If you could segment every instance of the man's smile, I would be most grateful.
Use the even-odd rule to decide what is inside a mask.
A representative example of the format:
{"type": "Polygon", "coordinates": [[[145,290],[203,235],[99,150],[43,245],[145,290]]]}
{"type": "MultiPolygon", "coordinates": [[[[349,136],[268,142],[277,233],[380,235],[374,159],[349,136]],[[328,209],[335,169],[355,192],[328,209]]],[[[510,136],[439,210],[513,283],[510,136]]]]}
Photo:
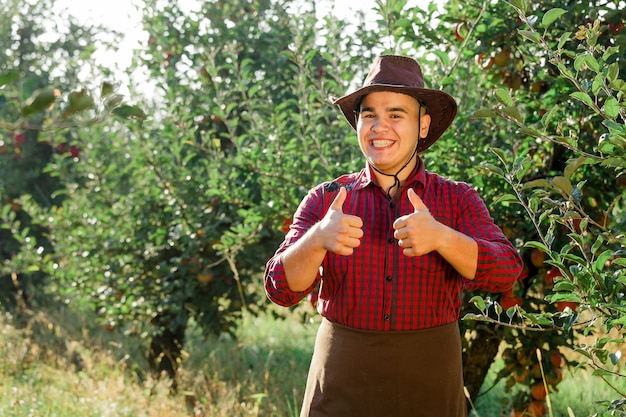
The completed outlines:
{"type": "Polygon", "coordinates": [[[396,142],[392,140],[380,139],[375,139],[370,141],[371,146],[375,148],[383,148],[388,147],[394,144],[396,142]]]}

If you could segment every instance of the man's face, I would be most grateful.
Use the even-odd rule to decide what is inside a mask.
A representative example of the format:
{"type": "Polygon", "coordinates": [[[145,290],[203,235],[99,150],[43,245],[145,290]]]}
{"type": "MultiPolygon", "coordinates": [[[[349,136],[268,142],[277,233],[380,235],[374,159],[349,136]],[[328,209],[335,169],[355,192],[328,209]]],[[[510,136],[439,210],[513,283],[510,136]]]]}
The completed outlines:
{"type": "Polygon", "coordinates": [[[416,99],[404,94],[384,91],[369,93],[362,101],[356,127],[361,150],[368,162],[382,172],[395,175],[412,156],[417,145],[418,137],[426,137],[430,123],[430,116],[426,114],[421,115],[421,123],[417,123],[420,116],[420,107],[416,99]]]}

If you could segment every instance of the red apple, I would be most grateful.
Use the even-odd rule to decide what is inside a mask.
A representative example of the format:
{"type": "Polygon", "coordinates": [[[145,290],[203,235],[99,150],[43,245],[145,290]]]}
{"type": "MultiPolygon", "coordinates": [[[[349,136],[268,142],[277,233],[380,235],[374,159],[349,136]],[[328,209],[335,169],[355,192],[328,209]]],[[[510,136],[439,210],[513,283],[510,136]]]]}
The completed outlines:
{"type": "Polygon", "coordinates": [[[197,279],[200,283],[205,284],[209,282],[213,279],[213,277],[211,273],[207,271],[203,271],[203,272],[197,274],[197,279]]]}
{"type": "Polygon", "coordinates": [[[561,276],[562,276],[561,271],[557,268],[549,268],[546,274],[546,282],[550,284],[552,284],[553,283],[555,278],[561,276]]]}
{"type": "Polygon", "coordinates": [[[521,297],[517,296],[507,296],[505,293],[502,297],[501,295],[499,302],[503,309],[506,310],[517,305],[521,305],[522,301],[521,297]]]}
{"type": "Polygon", "coordinates": [[[18,146],[24,145],[23,144],[25,140],[25,134],[20,132],[14,135],[14,143],[18,146]]]}
{"type": "Polygon", "coordinates": [[[543,401],[532,401],[528,404],[527,411],[528,415],[531,417],[541,417],[545,415],[547,410],[543,401]]]}
{"type": "Polygon", "coordinates": [[[547,392],[543,383],[544,382],[535,382],[530,388],[531,396],[536,400],[543,400],[547,397],[547,392]]]}
{"type": "Polygon", "coordinates": [[[462,42],[464,41],[467,34],[467,26],[465,22],[460,22],[455,25],[454,35],[455,34],[456,41],[462,42]]]}
{"type": "Polygon", "coordinates": [[[550,357],[550,361],[554,368],[558,368],[561,366],[563,359],[563,358],[559,352],[555,351],[551,353],[550,357]]]}
{"type": "Polygon", "coordinates": [[[281,231],[285,233],[288,233],[290,229],[290,227],[292,223],[292,219],[290,218],[285,218],[281,226],[281,231]]]}
{"type": "Polygon", "coordinates": [[[556,305],[557,309],[562,312],[566,310],[568,307],[573,311],[577,310],[578,304],[575,302],[560,301],[556,303],[556,305]]]}
{"type": "Polygon", "coordinates": [[[544,252],[540,250],[535,248],[531,252],[530,258],[533,265],[538,268],[543,266],[545,259],[545,254],[544,252]]]}

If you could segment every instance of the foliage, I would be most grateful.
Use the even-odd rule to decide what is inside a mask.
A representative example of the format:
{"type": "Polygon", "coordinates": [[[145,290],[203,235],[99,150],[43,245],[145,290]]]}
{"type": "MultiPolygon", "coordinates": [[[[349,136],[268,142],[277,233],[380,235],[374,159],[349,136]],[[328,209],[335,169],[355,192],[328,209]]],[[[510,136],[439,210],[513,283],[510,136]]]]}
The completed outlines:
{"type": "MultiPolygon", "coordinates": [[[[497,203],[526,221],[505,222],[502,229],[522,245],[528,267],[513,293],[502,295],[496,304],[493,297],[476,296],[473,301],[481,312],[473,317],[503,324],[510,329],[505,339],[518,353],[501,375],[509,380],[509,385],[548,381],[554,390],[561,377],[560,366],[550,362],[559,345],[573,345],[589,359],[588,364],[602,377],[616,372],[620,352],[616,344],[623,341],[624,300],[624,270],[621,258],[624,248],[624,190],[621,179],[624,175],[624,82],[619,76],[624,70],[620,57],[625,41],[619,24],[623,18],[616,5],[595,6],[591,4],[572,6],[567,10],[543,4],[528,5],[524,2],[513,2],[517,18],[508,20],[495,19],[476,50],[479,64],[492,80],[504,84],[493,88],[496,104],[487,103],[473,113],[472,123],[503,125],[516,134],[513,144],[493,143],[488,146],[497,157],[496,163],[486,160],[479,166],[489,175],[505,181],[507,186],[501,189],[497,203]],[[519,357],[533,358],[536,348],[544,353],[545,374],[529,375],[529,364],[519,357]],[[573,332],[608,335],[589,345],[580,345],[575,341],[573,332]],[[518,35],[510,42],[509,33],[514,27],[518,35]],[[507,59],[497,61],[504,50],[507,59]],[[566,30],[576,26],[578,33],[566,30]]],[[[532,389],[529,394],[515,398],[511,406],[518,410],[534,398],[532,389]]],[[[492,16],[487,8],[480,19],[486,21],[492,16]]],[[[470,26],[480,36],[480,24],[470,26]]],[[[619,396],[626,394],[616,386],[619,396]]]]}
{"type": "Polygon", "coordinates": [[[406,7],[406,1],[376,2],[388,25],[390,51],[414,54],[426,61],[427,86],[442,87],[459,100],[459,113],[451,130],[423,156],[430,169],[474,185],[490,207],[492,214],[507,236],[520,248],[526,267],[514,289],[504,294],[467,293],[466,319],[463,323],[469,336],[478,334],[488,339],[470,338],[466,351],[468,362],[481,345],[498,344],[503,339],[512,359],[501,373],[511,390],[515,384],[528,387],[507,406],[519,410],[532,402],[531,387],[535,381],[552,381],[551,390],[560,382],[561,368],[549,361],[566,347],[582,347],[600,376],[620,361],[616,343],[622,340],[624,279],[622,259],[624,222],[623,151],[623,60],[619,59],[626,39],[623,32],[624,10],[622,2],[512,2],[513,6],[499,2],[446,2],[441,14],[433,4],[427,10],[406,7]],[[576,333],[610,335],[591,347],[579,344],[575,335],[576,333]],[[536,350],[542,352],[545,375],[540,374],[536,350]],[[528,371],[535,365],[535,377],[528,371]],[[573,277],[568,281],[555,275],[573,277]]]}
{"type": "Polygon", "coordinates": [[[123,112],[132,109],[133,116],[141,116],[141,110],[124,103],[121,95],[115,93],[113,85],[107,82],[102,83],[97,99],[83,86],[72,91],[70,85],[79,84],[79,73],[88,69],[92,48],[89,43],[100,28],[81,28],[71,16],[50,14],[54,1],[28,3],[9,1],[2,4],[0,11],[0,49],[7,58],[0,63],[0,242],[1,278],[0,302],[6,306],[17,305],[29,306],[36,297],[42,298],[46,275],[41,270],[42,265],[48,264],[50,255],[54,250],[48,238],[48,221],[33,215],[31,208],[44,211],[63,204],[65,186],[54,171],[50,171],[46,165],[55,158],[78,160],[81,151],[72,134],[73,128],[95,124],[112,115],[126,116],[123,112]],[[49,25],[56,25],[58,30],[55,37],[46,37],[49,25]],[[40,54],[40,50],[55,51],[50,54],[40,54]]]}
{"type": "Polygon", "coordinates": [[[75,133],[90,150],[81,154],[80,163],[69,166],[59,159],[51,167],[69,187],[63,208],[52,213],[55,220],[50,234],[58,254],[48,273],[55,274],[54,290],[67,299],[83,298],[93,303],[107,329],[140,335],[149,341],[152,370],[174,375],[180,361],[186,325],[191,318],[209,334],[232,330],[242,308],[255,313],[265,300],[257,285],[265,262],[284,234],[283,227],[308,188],[353,166],[358,148],[344,146],[350,131],[331,106],[328,95],[344,93],[353,77],[344,69],[372,60],[366,45],[342,32],[344,23],[330,17],[319,27],[312,2],[294,15],[291,2],[207,2],[198,10],[184,14],[174,2],[145,5],[145,27],[149,34],[148,43],[137,59],[147,68],[157,86],[160,104],[150,111],[150,118],[129,128],[95,127],[75,133]],[[350,52],[355,58],[343,59],[350,52]]]}
{"type": "MultiPolygon", "coordinates": [[[[502,229],[519,248],[528,267],[512,291],[505,294],[467,293],[465,335],[488,335],[488,340],[467,338],[466,361],[480,360],[479,390],[487,371],[475,350],[492,343],[494,358],[501,340],[505,341],[505,366],[500,374],[509,389],[525,386],[507,407],[515,409],[530,403],[533,382],[553,380],[549,391],[556,390],[559,371],[575,363],[553,359],[577,343],[577,333],[610,335],[623,340],[624,131],[623,4],[619,2],[490,2],[446,2],[440,11],[434,2],[425,11],[402,0],[376,1],[377,26],[369,29],[360,15],[355,24],[315,16],[315,2],[237,0],[206,2],[191,12],[183,12],[173,0],[146,3],[143,22],[150,38],[136,57],[136,66],[146,68],[155,86],[155,106],[145,112],[125,103],[112,82],[101,83],[98,93],[77,85],[77,69],[90,54],[89,31],[70,22],[71,32],[58,40],[59,57],[34,53],[40,44],[18,34],[31,33],[38,43],[46,4],[17,16],[17,2],[4,3],[0,19],[17,19],[27,30],[12,32],[20,24],[2,24],[0,41],[15,65],[0,67],[0,186],[2,190],[2,273],[9,282],[34,272],[49,277],[47,291],[65,303],[82,303],[95,311],[110,336],[135,335],[148,342],[152,370],[176,374],[189,322],[198,324],[203,334],[234,331],[242,309],[254,314],[265,308],[260,282],[263,265],[276,248],[301,197],[316,183],[362,167],[353,133],[327,98],[341,95],[359,83],[375,54],[402,53],[416,56],[423,65],[428,87],[443,88],[459,100],[459,113],[452,128],[423,157],[429,170],[472,184],[484,198],[502,229]],[[56,62],[69,62],[67,74],[57,76],[56,62]],[[131,123],[99,123],[111,117],[131,123]],[[565,303],[577,302],[575,308],[563,309],[565,303]]],[[[612,339],[602,338],[580,350],[601,378],[621,363],[612,339]]]]}

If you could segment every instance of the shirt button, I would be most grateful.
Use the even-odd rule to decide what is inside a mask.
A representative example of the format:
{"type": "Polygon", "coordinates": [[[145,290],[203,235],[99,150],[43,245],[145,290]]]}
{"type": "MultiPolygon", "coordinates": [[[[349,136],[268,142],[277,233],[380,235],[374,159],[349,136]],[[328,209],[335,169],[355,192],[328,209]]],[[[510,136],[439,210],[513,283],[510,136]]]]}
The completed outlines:
{"type": "Polygon", "coordinates": [[[387,276],[386,279],[386,281],[390,282],[391,280],[392,282],[392,276],[387,276]]]}
{"type": "Polygon", "coordinates": [[[389,238],[388,241],[389,244],[393,244],[394,243],[394,239],[393,238],[389,238]]]}
{"type": "Polygon", "coordinates": [[[390,319],[390,315],[389,314],[385,314],[384,317],[385,320],[389,320],[390,319]]]}

